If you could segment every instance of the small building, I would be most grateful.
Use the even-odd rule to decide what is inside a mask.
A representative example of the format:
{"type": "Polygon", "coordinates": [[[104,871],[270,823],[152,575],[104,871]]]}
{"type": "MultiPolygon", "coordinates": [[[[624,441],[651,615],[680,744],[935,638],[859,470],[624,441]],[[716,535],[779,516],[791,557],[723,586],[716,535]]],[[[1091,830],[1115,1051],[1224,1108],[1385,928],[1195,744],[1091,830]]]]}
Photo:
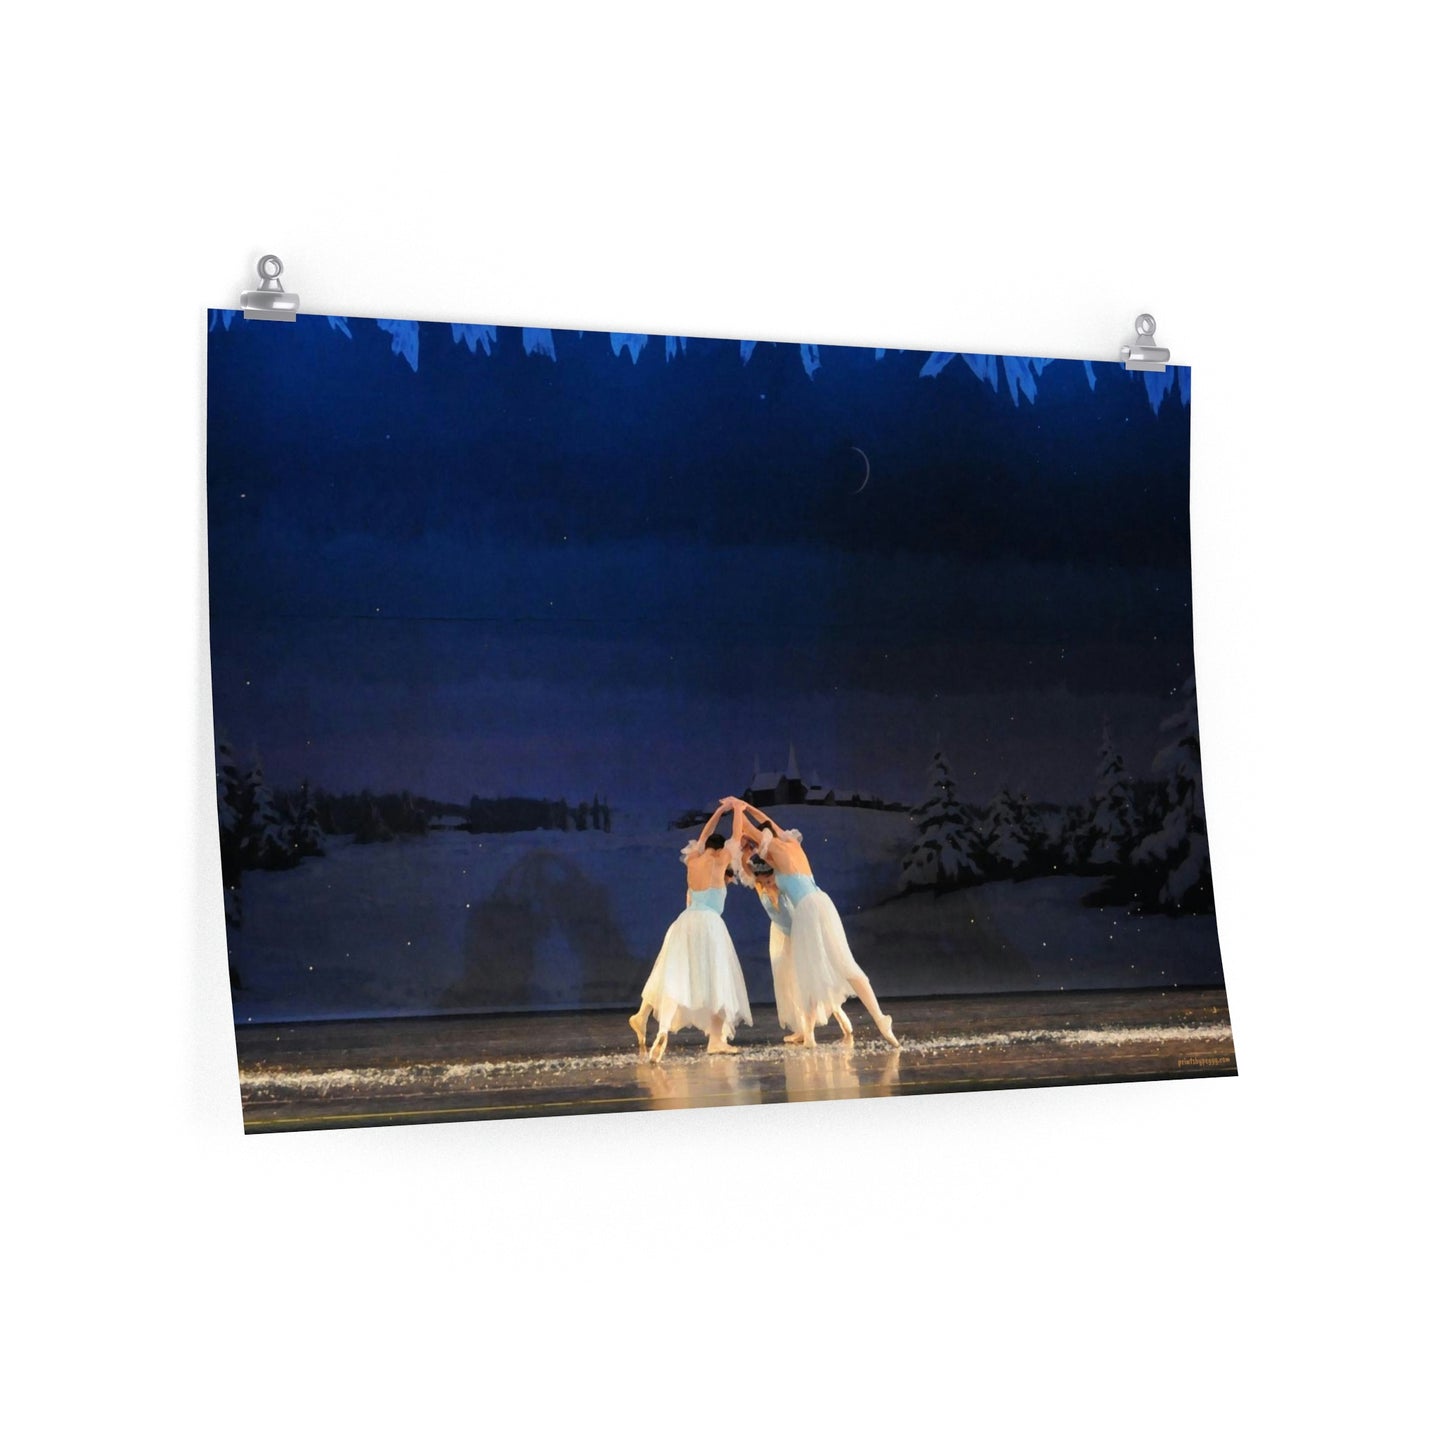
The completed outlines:
{"type": "Polygon", "coordinates": [[[787,768],[781,771],[764,771],[756,760],[752,781],[743,794],[744,801],[763,808],[788,804],[832,805],[836,800],[833,789],[814,776],[806,781],[798,764],[795,747],[790,744],[787,768]]]}
{"type": "Polygon", "coordinates": [[[783,774],[779,772],[765,772],[757,771],[743,794],[744,802],[763,807],[774,806],[781,802],[791,801],[787,798],[783,774]]]}

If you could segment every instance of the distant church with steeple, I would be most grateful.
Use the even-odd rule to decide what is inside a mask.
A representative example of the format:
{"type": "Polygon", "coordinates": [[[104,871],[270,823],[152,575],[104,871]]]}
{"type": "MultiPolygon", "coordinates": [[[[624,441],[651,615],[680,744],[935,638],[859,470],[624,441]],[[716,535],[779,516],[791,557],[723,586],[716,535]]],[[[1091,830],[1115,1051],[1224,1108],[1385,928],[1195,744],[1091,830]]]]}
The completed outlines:
{"type": "Polygon", "coordinates": [[[795,746],[790,742],[786,771],[763,771],[759,760],[755,760],[754,774],[750,784],[743,794],[744,801],[759,807],[768,807],[789,804],[832,804],[835,800],[834,791],[815,778],[805,782],[798,764],[795,746]]]}

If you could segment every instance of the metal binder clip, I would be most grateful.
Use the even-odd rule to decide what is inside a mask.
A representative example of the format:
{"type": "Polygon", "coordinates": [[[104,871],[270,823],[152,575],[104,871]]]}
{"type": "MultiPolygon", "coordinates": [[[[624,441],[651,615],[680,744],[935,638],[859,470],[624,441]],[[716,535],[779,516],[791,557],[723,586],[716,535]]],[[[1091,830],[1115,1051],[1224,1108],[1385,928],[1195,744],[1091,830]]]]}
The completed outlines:
{"type": "Polygon", "coordinates": [[[299,295],[283,291],[279,278],[285,269],[278,256],[267,254],[256,263],[262,286],[256,290],[244,292],[241,297],[241,312],[246,319],[260,319],[295,322],[299,306],[299,295]]]}
{"type": "Polygon", "coordinates": [[[1164,372],[1170,356],[1169,349],[1151,344],[1156,328],[1154,316],[1143,313],[1136,318],[1135,330],[1143,345],[1126,345],[1121,348],[1121,359],[1127,371],[1164,372]]]}

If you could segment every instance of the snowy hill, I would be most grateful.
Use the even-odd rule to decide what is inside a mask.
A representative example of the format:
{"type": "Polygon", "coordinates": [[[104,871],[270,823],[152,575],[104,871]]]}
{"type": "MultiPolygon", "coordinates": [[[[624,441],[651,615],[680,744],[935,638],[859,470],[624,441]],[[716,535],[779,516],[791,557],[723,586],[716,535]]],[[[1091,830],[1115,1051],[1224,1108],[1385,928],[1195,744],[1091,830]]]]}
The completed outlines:
{"type": "MultiPolygon", "coordinates": [[[[237,1021],[624,1005],[634,1002],[668,925],[685,904],[685,879],[677,854],[688,834],[664,829],[634,835],[550,832],[477,836],[447,831],[370,846],[328,839],[328,855],[283,872],[246,874],[244,927],[231,932],[232,962],[244,985],[234,997],[237,1021]]],[[[1076,878],[993,884],[944,896],[895,897],[899,864],[913,831],[907,816],[853,809],[777,809],[779,824],[800,827],[820,881],[838,903],[860,962],[883,998],[930,993],[1219,981],[1213,918],[1133,920],[1120,909],[1092,910],[1078,905],[1091,882],[1076,878]]],[[[749,892],[734,888],[725,912],[755,1003],[771,1000],[766,917],[749,892]]]]}

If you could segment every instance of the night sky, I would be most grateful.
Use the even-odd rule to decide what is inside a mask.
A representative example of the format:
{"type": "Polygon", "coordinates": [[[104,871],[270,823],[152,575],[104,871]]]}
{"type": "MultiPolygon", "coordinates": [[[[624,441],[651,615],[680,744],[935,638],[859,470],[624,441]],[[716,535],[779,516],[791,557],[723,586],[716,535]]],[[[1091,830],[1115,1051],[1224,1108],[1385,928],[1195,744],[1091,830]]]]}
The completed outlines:
{"type": "Polygon", "coordinates": [[[738,341],[649,339],[636,360],[604,333],[551,332],[552,354],[525,352],[522,331],[498,327],[490,355],[454,340],[450,325],[422,323],[412,370],[404,344],[370,320],[252,323],[213,313],[209,352],[210,578],[216,723],[243,761],[257,752],[273,784],[415,792],[464,804],[473,793],[588,798],[597,790],[638,819],[704,804],[747,785],[755,762],[781,768],[793,742],[805,773],[907,802],[921,798],[931,750],[942,743],[970,800],[985,801],[1002,783],[1060,802],[1087,796],[1105,719],[1132,773],[1146,774],[1174,689],[1191,674],[1186,373],[1171,374],[1157,414],[1140,375],[1064,360],[1031,375],[1035,400],[980,379],[962,356],[924,378],[925,353],[759,343],[744,365],[738,341]]]}

